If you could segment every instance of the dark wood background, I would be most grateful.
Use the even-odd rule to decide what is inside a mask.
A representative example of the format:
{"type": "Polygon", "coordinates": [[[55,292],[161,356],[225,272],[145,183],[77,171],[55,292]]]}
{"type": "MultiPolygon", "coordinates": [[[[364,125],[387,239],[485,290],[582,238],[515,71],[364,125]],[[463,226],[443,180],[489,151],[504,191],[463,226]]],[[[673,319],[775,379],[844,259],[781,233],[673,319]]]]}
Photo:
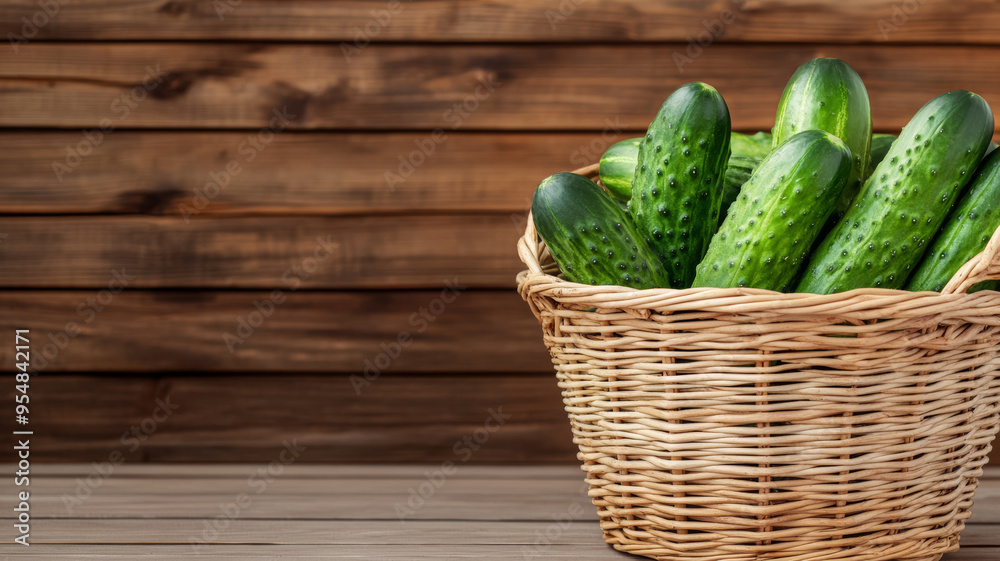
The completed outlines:
{"type": "MultiPolygon", "coordinates": [[[[33,455],[45,460],[105,460],[117,449],[132,461],[271,461],[286,439],[307,446],[302,461],[391,462],[455,460],[457,444],[483,426],[491,408],[511,417],[468,459],[475,462],[573,462],[574,448],[537,324],[513,288],[520,267],[514,248],[533,187],[548,174],[593,162],[612,141],[641,133],[665,96],[685,81],[707,80],[727,97],[736,130],[769,129],[783,84],[798,65],[816,56],[843,57],[859,71],[871,92],[876,130],[894,132],[928,99],[949,89],[972,89],[1000,109],[1000,11],[994,1],[680,1],[378,0],[49,0],[50,16],[36,0],[4,0],[0,5],[3,37],[16,37],[0,48],[0,330],[31,328],[35,357],[52,344],[31,385],[33,455]],[[276,288],[285,300],[231,353],[225,339],[276,288]],[[413,341],[369,384],[359,385],[357,376],[403,333],[413,341]],[[447,281],[467,287],[450,305],[434,308],[447,281]],[[434,148],[407,174],[400,162],[421,146],[434,148]],[[121,293],[104,292],[115,271],[133,277],[121,293]],[[239,167],[223,188],[198,198],[234,162],[239,167]],[[310,264],[319,237],[336,246],[326,259],[310,264]],[[272,136],[266,129],[276,109],[290,116],[272,136]],[[177,408],[166,418],[156,409],[167,400],[177,408]],[[406,177],[390,187],[386,172],[406,177]]],[[[13,343],[0,346],[5,370],[13,361],[13,343]]],[[[12,404],[12,383],[0,392],[12,404]]]]}

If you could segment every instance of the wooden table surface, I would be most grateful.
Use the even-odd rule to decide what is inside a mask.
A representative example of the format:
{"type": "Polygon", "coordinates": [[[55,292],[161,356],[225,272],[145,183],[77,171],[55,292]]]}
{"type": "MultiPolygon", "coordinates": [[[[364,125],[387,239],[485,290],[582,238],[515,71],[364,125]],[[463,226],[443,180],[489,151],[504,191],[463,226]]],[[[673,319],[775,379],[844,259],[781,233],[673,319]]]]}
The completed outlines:
{"type": "MultiPolygon", "coordinates": [[[[30,548],[10,543],[12,510],[7,505],[0,514],[6,520],[0,559],[32,557],[53,561],[77,559],[184,559],[225,560],[250,559],[524,559],[624,560],[641,558],[618,553],[603,543],[595,512],[585,494],[582,472],[572,466],[519,467],[441,466],[333,466],[273,462],[269,464],[128,464],[99,466],[76,464],[32,466],[30,548]]],[[[1000,559],[1000,468],[989,468],[980,483],[973,515],[963,534],[961,551],[945,556],[946,561],[995,561],[1000,559]]],[[[11,505],[14,494],[13,478],[4,478],[0,485],[5,504],[11,505]]]]}

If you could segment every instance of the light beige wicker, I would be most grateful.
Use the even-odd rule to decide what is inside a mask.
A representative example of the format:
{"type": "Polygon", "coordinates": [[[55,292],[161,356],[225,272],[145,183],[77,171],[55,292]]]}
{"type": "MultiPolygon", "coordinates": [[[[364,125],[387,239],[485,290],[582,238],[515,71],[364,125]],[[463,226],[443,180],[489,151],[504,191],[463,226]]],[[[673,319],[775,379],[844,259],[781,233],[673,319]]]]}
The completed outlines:
{"type": "MultiPolygon", "coordinates": [[[[831,295],[785,294],[756,289],[634,289],[576,284],[552,276],[557,270],[530,221],[517,249],[528,269],[518,276],[519,290],[542,325],[593,500],[598,509],[605,540],[618,550],[663,560],[737,561],[775,559],[806,561],[903,559],[933,561],[956,548],[1000,418],[1000,292],[963,293],[978,281],[1000,277],[1000,232],[956,275],[942,293],[865,289],[831,295]]],[[[594,176],[594,166],[577,172],[594,176]]]]}

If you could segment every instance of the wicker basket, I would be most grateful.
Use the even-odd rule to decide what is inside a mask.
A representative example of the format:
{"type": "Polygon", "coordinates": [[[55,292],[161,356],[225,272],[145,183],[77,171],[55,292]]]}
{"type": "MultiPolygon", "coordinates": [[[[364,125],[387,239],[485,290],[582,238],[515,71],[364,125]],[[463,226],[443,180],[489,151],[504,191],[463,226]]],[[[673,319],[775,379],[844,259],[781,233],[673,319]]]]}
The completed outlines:
{"type": "MultiPolygon", "coordinates": [[[[598,509],[605,540],[621,551],[663,560],[741,561],[775,559],[807,561],[904,559],[934,561],[956,548],[1000,419],[1000,292],[964,293],[979,281],[1000,277],[1000,230],[982,252],[963,267],[941,293],[867,289],[823,296],[737,288],[647,289],[581,285],[551,276],[557,269],[530,221],[517,249],[528,269],[518,276],[519,290],[542,325],[593,500],[598,509]]],[[[576,172],[594,177],[596,165],[576,172]]]]}

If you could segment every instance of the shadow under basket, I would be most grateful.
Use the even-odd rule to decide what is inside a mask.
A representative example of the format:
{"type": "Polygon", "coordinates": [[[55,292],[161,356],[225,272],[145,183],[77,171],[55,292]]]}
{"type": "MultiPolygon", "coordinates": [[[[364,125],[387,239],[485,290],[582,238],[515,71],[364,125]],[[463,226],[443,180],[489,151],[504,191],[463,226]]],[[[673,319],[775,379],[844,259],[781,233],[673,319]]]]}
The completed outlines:
{"type": "Polygon", "coordinates": [[[599,514],[605,541],[621,551],[663,560],[742,561],[769,559],[812,561],[843,560],[935,560],[956,549],[1000,419],[1000,293],[988,290],[967,294],[967,289],[984,280],[1000,278],[1000,230],[940,293],[865,288],[826,296],[741,288],[646,289],[583,285],[556,278],[558,271],[530,219],[518,253],[528,269],[517,276],[519,290],[543,328],[592,498],[599,514]]]}

